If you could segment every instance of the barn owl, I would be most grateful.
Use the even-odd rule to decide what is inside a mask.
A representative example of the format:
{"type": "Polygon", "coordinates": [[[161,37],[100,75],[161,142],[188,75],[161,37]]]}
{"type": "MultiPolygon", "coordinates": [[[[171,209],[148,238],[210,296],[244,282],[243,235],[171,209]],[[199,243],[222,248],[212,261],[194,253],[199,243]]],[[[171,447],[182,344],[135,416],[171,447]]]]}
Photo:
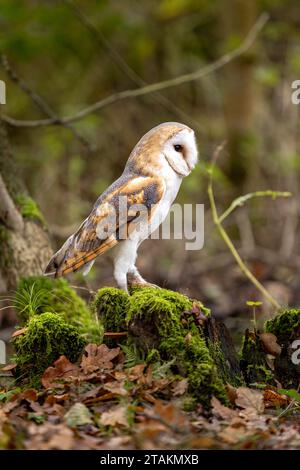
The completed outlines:
{"type": "Polygon", "coordinates": [[[90,214],[84,221],[76,232],[69,237],[61,248],[51,259],[45,271],[46,275],[62,276],[80,269],[84,274],[88,273],[94,262],[96,257],[112,248],[114,263],[114,277],[119,287],[128,293],[128,286],[136,284],[150,286],[140,274],[135,264],[139,245],[160,225],[166,217],[177,194],[184,177],[188,176],[198,161],[198,155],[194,131],[186,125],[174,122],[166,122],[155,127],[145,134],[134,148],[129,157],[122,175],[98,198],[90,214]],[[125,200],[125,217],[120,218],[121,206],[125,200]],[[140,211],[141,206],[147,211],[140,211]],[[121,237],[121,232],[127,235],[121,237]]]}

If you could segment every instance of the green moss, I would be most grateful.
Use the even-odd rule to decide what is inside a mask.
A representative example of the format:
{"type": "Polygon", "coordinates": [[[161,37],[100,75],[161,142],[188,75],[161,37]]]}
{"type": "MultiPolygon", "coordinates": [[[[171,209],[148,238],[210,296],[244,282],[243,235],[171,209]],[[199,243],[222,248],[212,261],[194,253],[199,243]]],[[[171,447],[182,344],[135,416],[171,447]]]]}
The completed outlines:
{"type": "Polygon", "coordinates": [[[180,293],[165,289],[156,289],[144,287],[136,287],[132,290],[131,301],[131,305],[127,315],[127,320],[130,320],[130,316],[138,314],[143,316],[147,315],[147,311],[151,315],[155,311],[159,313],[160,311],[169,310],[171,315],[176,317],[186,311],[190,311],[193,307],[193,303],[197,303],[197,305],[204,315],[209,316],[210,314],[209,309],[205,308],[201,302],[195,301],[180,293]]]}
{"type": "Polygon", "coordinates": [[[266,368],[268,367],[264,365],[253,364],[249,364],[248,366],[248,370],[247,370],[249,377],[254,377],[256,378],[251,381],[251,383],[272,384],[274,383],[274,379],[273,374],[270,369],[266,368]]]}
{"type": "Polygon", "coordinates": [[[0,245],[1,249],[0,262],[0,269],[6,269],[11,265],[13,257],[13,253],[11,247],[10,249],[9,240],[9,232],[4,226],[0,224],[0,245]]]}
{"type": "MultiPolygon", "coordinates": [[[[182,321],[184,313],[192,310],[194,301],[181,294],[163,289],[143,288],[134,292],[131,298],[131,304],[127,316],[128,323],[134,325],[138,321],[148,324],[147,335],[137,339],[143,349],[148,349],[148,357],[155,357],[155,361],[159,357],[161,361],[174,360],[174,371],[183,376],[188,377],[190,393],[204,404],[208,404],[212,395],[216,396],[226,402],[226,395],[223,382],[220,378],[202,332],[195,324],[193,315],[187,315],[184,322],[182,321]]],[[[199,302],[197,304],[207,316],[210,312],[199,302]]]]}
{"type": "Polygon", "coordinates": [[[122,290],[115,288],[105,287],[100,289],[97,293],[93,302],[94,308],[100,319],[103,324],[105,331],[116,332],[124,331],[126,328],[126,315],[130,305],[130,298],[128,294],[122,290]]]}
{"type": "Polygon", "coordinates": [[[50,312],[46,312],[35,316],[30,319],[27,326],[27,331],[23,334],[15,337],[13,341],[16,353],[15,360],[17,364],[18,378],[23,381],[26,380],[31,384],[38,385],[40,376],[46,368],[62,355],[65,355],[71,362],[75,362],[81,353],[86,343],[74,326],[67,324],[65,320],[59,315],[50,312]]]}
{"type": "Polygon", "coordinates": [[[65,279],[53,279],[42,276],[33,276],[24,278],[19,283],[15,298],[15,303],[20,320],[24,324],[33,316],[46,312],[50,312],[58,314],[64,318],[66,322],[76,327],[87,342],[92,342],[101,343],[103,336],[103,330],[98,321],[94,316],[84,300],[78,296],[65,279]]]}
{"type": "Polygon", "coordinates": [[[286,309],[282,311],[273,319],[266,321],[265,326],[265,331],[272,333],[277,337],[279,343],[283,343],[289,341],[296,335],[297,336],[300,331],[300,309],[286,309]]]}
{"type": "Polygon", "coordinates": [[[195,410],[197,406],[197,400],[194,396],[187,394],[186,394],[180,402],[179,404],[184,411],[187,412],[191,412],[195,410]]]}
{"type": "Polygon", "coordinates": [[[20,211],[23,218],[28,219],[34,220],[40,222],[45,228],[46,224],[46,223],[44,218],[36,202],[29,196],[24,193],[20,193],[15,196],[15,201],[20,211]]]}
{"type": "Polygon", "coordinates": [[[245,385],[240,372],[234,371],[236,370],[231,370],[231,367],[228,361],[226,361],[224,355],[222,351],[219,343],[208,340],[209,351],[214,361],[217,366],[220,376],[221,375],[223,382],[230,383],[234,386],[237,387],[245,385]]]}
{"type": "Polygon", "coordinates": [[[106,288],[100,289],[95,298],[94,305],[103,324],[105,331],[122,331],[129,326],[127,343],[124,347],[128,364],[133,365],[136,357],[143,357],[147,363],[162,364],[171,363],[172,372],[188,378],[189,384],[189,394],[195,400],[208,404],[212,395],[218,396],[225,403],[226,395],[222,379],[218,376],[218,372],[202,331],[195,323],[195,314],[201,314],[208,318],[210,312],[201,302],[193,300],[182,294],[165,289],[156,289],[145,287],[133,287],[130,296],[118,289],[112,288],[106,288]],[[135,354],[138,349],[139,354],[135,354]]]}
{"type": "Polygon", "coordinates": [[[192,302],[186,297],[176,293],[162,289],[157,290],[152,288],[142,288],[135,291],[131,297],[130,308],[127,314],[127,321],[130,322],[135,317],[143,318],[147,321],[153,320],[159,332],[161,337],[168,337],[171,331],[173,332],[177,329],[179,332],[180,315],[186,310],[190,310],[192,307],[192,302]],[[176,294],[173,296],[170,294],[176,294]]]}
{"type": "Polygon", "coordinates": [[[261,340],[258,334],[251,332],[247,330],[245,335],[243,339],[243,343],[241,353],[241,359],[240,363],[244,376],[245,380],[248,385],[252,383],[274,384],[274,379],[273,375],[266,362],[265,354],[263,348],[261,340]]]}

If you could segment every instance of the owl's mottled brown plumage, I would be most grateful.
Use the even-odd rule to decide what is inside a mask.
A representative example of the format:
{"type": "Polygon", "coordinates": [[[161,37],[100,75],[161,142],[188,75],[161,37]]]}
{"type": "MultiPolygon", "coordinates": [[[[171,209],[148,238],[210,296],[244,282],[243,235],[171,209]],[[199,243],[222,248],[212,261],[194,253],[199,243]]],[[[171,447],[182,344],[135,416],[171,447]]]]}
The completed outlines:
{"type": "Polygon", "coordinates": [[[132,232],[135,227],[134,221],[138,216],[135,210],[131,215],[130,207],[138,204],[142,204],[146,206],[148,210],[148,216],[151,220],[151,212],[155,210],[155,206],[160,200],[164,191],[164,181],[158,177],[144,177],[134,176],[130,173],[124,174],[99,197],[94,206],[90,214],[75,233],[68,239],[62,247],[51,260],[46,269],[46,273],[54,273],[58,277],[77,270],[114,246],[119,242],[118,233],[121,227],[118,223],[119,217],[119,197],[127,196],[127,220],[125,221],[128,233],[132,232]],[[101,240],[97,237],[97,228],[98,224],[107,225],[107,239],[101,240]],[[110,216],[116,214],[117,228],[110,219],[110,216]],[[111,213],[115,210],[115,214],[111,213]]]}

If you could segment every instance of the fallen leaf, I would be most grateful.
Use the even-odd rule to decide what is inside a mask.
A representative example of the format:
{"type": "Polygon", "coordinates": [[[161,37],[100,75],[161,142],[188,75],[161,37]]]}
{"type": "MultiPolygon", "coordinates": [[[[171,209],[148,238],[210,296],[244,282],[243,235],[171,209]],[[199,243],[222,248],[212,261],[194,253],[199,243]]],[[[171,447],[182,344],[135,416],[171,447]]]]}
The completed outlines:
{"type": "Polygon", "coordinates": [[[227,396],[229,400],[232,405],[235,405],[235,401],[237,397],[237,393],[236,388],[231,385],[232,384],[226,383],[225,387],[227,396]]]}
{"type": "Polygon", "coordinates": [[[226,443],[231,445],[235,444],[244,439],[251,436],[251,432],[247,431],[245,426],[246,425],[241,422],[238,426],[234,424],[235,425],[232,425],[228,426],[219,433],[219,437],[226,443]]]}
{"type": "Polygon", "coordinates": [[[127,376],[130,381],[135,381],[139,379],[143,374],[146,364],[139,364],[135,366],[128,369],[127,370],[127,376]]]}
{"type": "Polygon", "coordinates": [[[186,416],[174,403],[170,402],[166,404],[161,400],[156,400],[155,406],[145,413],[147,417],[151,419],[158,420],[163,424],[171,428],[177,432],[188,432],[190,428],[190,424],[186,416]]]}
{"type": "Polygon", "coordinates": [[[123,426],[128,427],[127,409],[125,406],[121,405],[117,405],[106,412],[103,412],[99,419],[100,423],[101,424],[105,426],[114,426],[119,425],[123,426]]]}
{"type": "Polygon", "coordinates": [[[53,405],[57,403],[62,403],[70,398],[70,395],[67,393],[59,395],[48,395],[45,401],[46,404],[53,405]]]}
{"type": "Polygon", "coordinates": [[[277,393],[275,390],[270,389],[266,389],[263,394],[264,404],[266,408],[280,408],[288,405],[289,401],[289,398],[285,395],[277,393]]]}
{"type": "Polygon", "coordinates": [[[107,390],[116,395],[122,396],[126,396],[128,395],[128,391],[125,388],[125,381],[120,382],[114,381],[116,382],[108,382],[104,384],[103,388],[106,390],[107,390]]]}
{"type": "Polygon", "coordinates": [[[28,389],[21,393],[19,398],[22,399],[29,401],[37,401],[38,395],[37,391],[33,389],[28,389]]]}
{"type": "Polygon", "coordinates": [[[79,370],[77,366],[69,361],[65,356],[62,356],[54,362],[54,365],[47,368],[44,373],[41,380],[42,384],[46,389],[49,388],[57,387],[62,384],[57,381],[71,377],[75,377],[79,375],[79,370]]]}
{"type": "Polygon", "coordinates": [[[238,387],[237,390],[237,397],[235,401],[236,405],[241,408],[250,410],[258,414],[262,413],[264,410],[263,395],[260,391],[252,389],[245,387],[238,387]]]}
{"type": "Polygon", "coordinates": [[[174,383],[172,386],[172,391],[174,396],[180,396],[187,392],[188,386],[188,379],[184,379],[174,383]]]}
{"type": "Polygon", "coordinates": [[[113,365],[112,360],[116,358],[120,352],[120,347],[109,349],[104,343],[99,346],[95,344],[88,344],[85,349],[80,366],[85,374],[89,374],[96,371],[106,369],[112,369],[113,365]]]}
{"type": "Polygon", "coordinates": [[[212,409],[213,413],[215,414],[223,420],[228,422],[232,421],[232,419],[238,416],[238,411],[236,410],[231,409],[221,404],[221,403],[216,397],[212,397],[211,401],[212,409]]]}
{"type": "Polygon", "coordinates": [[[80,403],[75,403],[69,410],[65,415],[64,419],[69,427],[74,428],[78,426],[80,426],[93,423],[92,418],[92,416],[89,410],[84,404],[80,403]]]}
{"type": "Polygon", "coordinates": [[[29,328],[26,327],[22,328],[18,330],[17,330],[12,334],[12,338],[22,335],[26,333],[28,329],[29,328]]]}
{"type": "Polygon", "coordinates": [[[45,423],[41,425],[37,425],[32,423],[28,427],[28,433],[31,438],[25,441],[25,448],[29,450],[69,450],[73,448],[74,442],[74,435],[71,429],[64,424],[57,424],[45,423]]]}
{"type": "Polygon", "coordinates": [[[280,345],[277,342],[277,338],[274,334],[270,333],[263,333],[259,335],[265,353],[270,354],[273,356],[277,356],[281,354],[282,347],[281,349],[280,345]]]}
{"type": "Polygon", "coordinates": [[[17,366],[17,364],[9,364],[1,368],[1,371],[10,371],[16,368],[17,366]]]}

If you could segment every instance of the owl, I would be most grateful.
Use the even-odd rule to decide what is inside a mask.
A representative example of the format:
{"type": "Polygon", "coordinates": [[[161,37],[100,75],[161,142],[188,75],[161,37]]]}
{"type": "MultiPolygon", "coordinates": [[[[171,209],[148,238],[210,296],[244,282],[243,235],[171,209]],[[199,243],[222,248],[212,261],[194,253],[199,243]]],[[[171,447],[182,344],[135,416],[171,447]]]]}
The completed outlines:
{"type": "Polygon", "coordinates": [[[198,155],[194,131],[184,124],[173,122],[167,122],[154,127],[142,137],[131,152],[122,175],[97,199],[90,214],[84,221],[75,233],[71,235],[57,253],[53,256],[45,270],[45,274],[59,277],[78,270],[82,270],[84,274],[88,273],[97,257],[111,249],[114,262],[114,276],[118,287],[128,292],[128,286],[137,284],[147,286],[151,285],[144,280],[136,266],[137,251],[140,245],[165,219],[178,192],[184,177],[188,176],[197,163],[198,155]]]}

